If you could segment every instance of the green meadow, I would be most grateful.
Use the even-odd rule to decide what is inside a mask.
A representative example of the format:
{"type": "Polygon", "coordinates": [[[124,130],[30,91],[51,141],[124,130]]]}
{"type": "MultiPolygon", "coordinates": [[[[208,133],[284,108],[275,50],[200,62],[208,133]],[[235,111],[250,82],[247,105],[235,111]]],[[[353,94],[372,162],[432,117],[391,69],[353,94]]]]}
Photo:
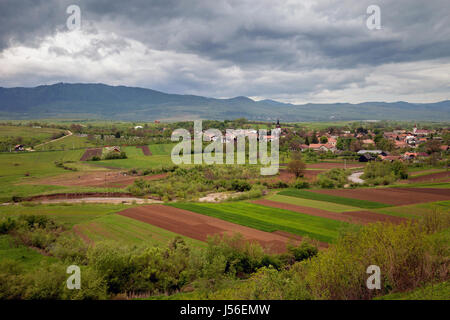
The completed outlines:
{"type": "Polygon", "coordinates": [[[387,207],[391,206],[391,205],[378,202],[369,201],[349,198],[317,193],[303,190],[291,189],[280,191],[279,195],[302,198],[307,199],[335,203],[350,206],[362,208],[371,209],[387,207]]]}
{"type": "Polygon", "coordinates": [[[325,210],[335,212],[361,211],[361,208],[350,206],[329,202],[313,200],[302,198],[297,197],[285,196],[280,194],[276,194],[266,198],[269,200],[295,205],[308,207],[325,210]]]}
{"type": "Polygon", "coordinates": [[[177,236],[182,238],[188,243],[194,246],[206,246],[206,243],[177,234],[137,220],[116,214],[109,215],[105,215],[99,218],[77,225],[77,230],[85,235],[91,240],[95,242],[106,240],[113,240],[121,243],[134,244],[144,243],[148,245],[166,244],[177,236]]]}
{"type": "Polygon", "coordinates": [[[333,242],[338,237],[340,230],[348,224],[343,222],[304,214],[282,209],[268,207],[247,202],[227,202],[218,204],[204,203],[172,203],[168,205],[178,208],[187,210],[210,216],[245,226],[268,232],[273,232],[279,230],[302,236],[307,236],[314,239],[325,242],[333,242]]]}
{"type": "Polygon", "coordinates": [[[139,169],[143,169],[172,164],[170,155],[172,148],[174,144],[156,144],[148,146],[151,152],[152,152],[152,156],[144,156],[142,149],[138,148],[135,146],[122,147],[121,150],[127,153],[127,159],[121,159],[107,160],[95,161],[94,164],[103,166],[119,168],[130,169],[134,168],[139,169]]]}
{"type": "Polygon", "coordinates": [[[101,217],[115,213],[130,207],[130,205],[118,204],[70,204],[66,203],[52,204],[27,204],[23,203],[18,205],[2,206],[0,208],[0,217],[4,217],[22,215],[43,215],[47,216],[58,223],[69,229],[73,227],[74,225],[87,222],[101,217]]]}
{"type": "Polygon", "coordinates": [[[45,256],[41,254],[37,251],[20,244],[17,244],[14,240],[10,235],[0,235],[0,261],[4,261],[9,260],[16,262],[18,262],[20,266],[29,271],[39,268],[41,262],[44,261],[52,262],[57,260],[54,258],[45,256]]]}

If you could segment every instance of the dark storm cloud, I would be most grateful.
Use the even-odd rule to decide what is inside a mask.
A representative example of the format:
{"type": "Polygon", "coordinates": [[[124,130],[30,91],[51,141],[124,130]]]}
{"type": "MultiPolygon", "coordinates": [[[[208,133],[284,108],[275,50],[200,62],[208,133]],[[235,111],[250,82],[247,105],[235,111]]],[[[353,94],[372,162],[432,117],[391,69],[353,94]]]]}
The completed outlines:
{"type": "Polygon", "coordinates": [[[37,37],[52,33],[64,27],[66,17],[65,10],[68,4],[79,4],[82,10],[82,17],[98,28],[106,28],[124,36],[142,41],[152,48],[164,50],[168,49],[193,53],[213,59],[223,59],[238,64],[266,64],[270,67],[317,67],[316,55],[321,58],[321,65],[345,68],[352,64],[378,64],[390,62],[410,61],[448,57],[450,53],[450,29],[448,25],[450,6],[449,0],[380,1],[383,30],[378,32],[365,29],[366,8],[373,0],[359,1],[317,1],[308,9],[299,1],[283,6],[281,2],[271,1],[180,1],[170,0],[148,1],[143,0],[127,1],[92,0],[68,1],[49,0],[45,1],[21,1],[7,0],[1,2],[0,45],[3,49],[13,41],[34,43],[37,37]]]}

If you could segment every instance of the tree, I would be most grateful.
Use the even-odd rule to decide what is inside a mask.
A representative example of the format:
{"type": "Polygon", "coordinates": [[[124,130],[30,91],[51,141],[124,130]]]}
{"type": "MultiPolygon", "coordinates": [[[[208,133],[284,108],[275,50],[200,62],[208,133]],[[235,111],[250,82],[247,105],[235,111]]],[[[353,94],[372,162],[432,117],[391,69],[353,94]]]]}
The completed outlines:
{"type": "Polygon", "coordinates": [[[305,139],[305,144],[308,145],[310,145],[309,139],[307,135],[305,139]]]}
{"type": "Polygon", "coordinates": [[[317,137],[315,130],[312,135],[312,138],[311,143],[315,144],[319,143],[319,141],[317,137]]]}
{"type": "Polygon", "coordinates": [[[428,154],[431,154],[435,152],[439,152],[442,150],[440,149],[441,145],[440,142],[437,140],[428,140],[425,145],[425,149],[428,154]]]}
{"type": "Polygon", "coordinates": [[[322,136],[320,139],[320,143],[325,144],[328,142],[328,138],[326,136],[322,136]]]}
{"type": "Polygon", "coordinates": [[[296,178],[302,177],[305,169],[306,168],[306,164],[302,161],[300,152],[294,152],[291,156],[291,160],[288,164],[288,171],[292,173],[296,176],[296,178]]]}
{"type": "Polygon", "coordinates": [[[118,130],[115,134],[115,138],[120,138],[121,136],[120,132],[118,130]]]}

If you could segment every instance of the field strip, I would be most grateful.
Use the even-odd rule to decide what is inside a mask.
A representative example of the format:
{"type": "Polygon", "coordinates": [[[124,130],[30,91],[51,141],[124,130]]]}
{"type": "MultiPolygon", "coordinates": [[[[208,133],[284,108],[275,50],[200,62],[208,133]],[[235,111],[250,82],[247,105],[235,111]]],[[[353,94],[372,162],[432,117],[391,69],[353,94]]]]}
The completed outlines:
{"type": "Polygon", "coordinates": [[[312,193],[319,194],[326,197],[333,197],[337,198],[344,197],[351,198],[357,201],[367,201],[371,202],[380,200],[384,203],[392,205],[400,205],[430,202],[450,200],[450,189],[417,188],[358,188],[356,189],[323,189],[311,190],[312,193]]]}
{"type": "MultiPolygon", "coordinates": [[[[282,191],[277,194],[281,195],[295,197],[303,198],[313,200],[329,202],[356,207],[368,209],[382,208],[392,206],[389,204],[352,198],[350,197],[346,197],[323,193],[318,192],[323,190],[314,190],[317,192],[310,191],[291,189],[287,189],[289,190],[282,191]]],[[[326,192],[331,190],[325,190],[326,192]]]]}
{"type": "Polygon", "coordinates": [[[295,205],[287,203],[278,202],[264,199],[252,201],[254,203],[266,206],[283,209],[319,217],[352,223],[365,224],[376,222],[380,221],[387,222],[399,223],[405,219],[397,217],[392,217],[388,215],[379,214],[367,211],[356,211],[337,213],[319,209],[295,205]]]}
{"type": "Polygon", "coordinates": [[[312,200],[304,198],[280,195],[281,194],[276,194],[266,198],[269,200],[297,205],[302,206],[325,210],[335,212],[361,211],[361,208],[351,206],[343,205],[335,203],[322,201],[312,200]]]}

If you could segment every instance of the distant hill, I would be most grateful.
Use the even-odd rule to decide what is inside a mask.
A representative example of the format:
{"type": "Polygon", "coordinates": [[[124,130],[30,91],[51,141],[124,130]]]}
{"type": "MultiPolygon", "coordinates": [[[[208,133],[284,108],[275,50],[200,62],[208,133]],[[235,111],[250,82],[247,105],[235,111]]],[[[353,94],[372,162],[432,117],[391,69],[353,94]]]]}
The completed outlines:
{"type": "Polygon", "coordinates": [[[450,100],[434,103],[417,104],[405,102],[388,103],[384,102],[368,102],[357,104],[342,103],[330,104],[312,104],[296,105],[283,103],[272,100],[255,101],[247,97],[237,97],[229,99],[218,99],[192,95],[170,94],[143,88],[120,86],[111,86],[103,84],[78,84],[59,83],[52,85],[46,85],[30,88],[19,87],[13,88],[0,88],[0,119],[69,118],[84,118],[139,121],[161,119],[159,120],[226,119],[232,119],[242,117],[252,120],[261,120],[265,121],[279,119],[284,122],[297,121],[377,120],[389,119],[394,120],[423,120],[450,121],[450,100]]]}

